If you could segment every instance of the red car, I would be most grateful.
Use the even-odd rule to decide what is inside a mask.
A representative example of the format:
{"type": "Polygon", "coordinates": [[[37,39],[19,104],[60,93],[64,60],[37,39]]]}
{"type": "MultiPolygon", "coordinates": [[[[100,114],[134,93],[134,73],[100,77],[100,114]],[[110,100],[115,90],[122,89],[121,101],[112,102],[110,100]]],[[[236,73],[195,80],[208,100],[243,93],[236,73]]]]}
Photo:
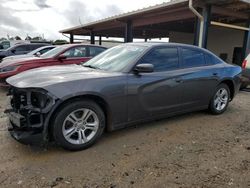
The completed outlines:
{"type": "Polygon", "coordinates": [[[0,63],[0,86],[7,86],[6,81],[5,83],[6,78],[10,77],[17,74],[27,70],[36,68],[40,67],[58,65],[75,64],[79,64],[87,61],[93,57],[106,50],[106,48],[99,46],[80,44],[67,44],[69,45],[65,45],[59,46],[38,57],[33,57],[22,59],[16,59],[12,61],[0,63]]]}

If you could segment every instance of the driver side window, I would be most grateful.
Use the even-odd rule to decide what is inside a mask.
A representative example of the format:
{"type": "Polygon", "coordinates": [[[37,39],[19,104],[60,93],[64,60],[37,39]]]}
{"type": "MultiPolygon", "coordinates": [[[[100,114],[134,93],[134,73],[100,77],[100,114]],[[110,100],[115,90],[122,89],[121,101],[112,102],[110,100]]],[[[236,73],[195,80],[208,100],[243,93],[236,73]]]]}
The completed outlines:
{"type": "Polygon", "coordinates": [[[139,64],[145,63],[154,65],[154,71],[157,72],[161,72],[175,69],[179,67],[179,61],[178,48],[174,47],[156,47],[147,53],[142,59],[139,64]]]}
{"type": "Polygon", "coordinates": [[[74,47],[64,52],[62,55],[66,56],[67,58],[82,57],[86,57],[86,47],[82,47],[83,46],[79,47],[74,47]]]}

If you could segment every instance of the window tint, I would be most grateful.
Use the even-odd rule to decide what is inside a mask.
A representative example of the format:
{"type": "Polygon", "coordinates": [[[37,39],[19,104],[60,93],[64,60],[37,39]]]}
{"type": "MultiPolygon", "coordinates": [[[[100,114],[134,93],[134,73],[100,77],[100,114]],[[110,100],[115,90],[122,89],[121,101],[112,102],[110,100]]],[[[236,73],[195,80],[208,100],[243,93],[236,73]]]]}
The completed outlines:
{"type": "Polygon", "coordinates": [[[161,48],[157,48],[153,49],[148,53],[144,56],[140,62],[140,64],[144,63],[153,64],[154,66],[154,70],[157,72],[175,69],[176,67],[177,69],[179,61],[178,54],[178,50],[177,48],[167,47],[159,47],[161,48]]]}
{"type": "Polygon", "coordinates": [[[78,57],[86,57],[86,47],[81,47],[82,46],[78,47],[75,47],[70,49],[63,53],[63,55],[69,58],[78,57]]]}
{"type": "Polygon", "coordinates": [[[205,64],[205,58],[203,52],[196,50],[189,49],[183,48],[182,51],[183,63],[183,67],[193,67],[204,66],[205,64]]]}
{"type": "Polygon", "coordinates": [[[52,49],[54,48],[52,47],[50,48],[46,48],[39,51],[42,55],[43,54],[52,49]]]}
{"type": "Polygon", "coordinates": [[[90,52],[89,56],[92,57],[93,57],[106,50],[105,48],[95,47],[89,47],[89,54],[90,52]]]}
{"type": "Polygon", "coordinates": [[[29,51],[28,47],[26,46],[28,45],[20,45],[22,46],[17,46],[15,49],[16,53],[17,52],[29,51]]]}
{"type": "Polygon", "coordinates": [[[206,59],[206,63],[209,65],[217,64],[222,63],[222,60],[210,54],[207,54],[205,55],[206,59]]]}
{"type": "Polygon", "coordinates": [[[41,46],[45,46],[44,45],[38,44],[32,44],[34,45],[29,45],[29,48],[31,51],[41,47],[41,46]]]}

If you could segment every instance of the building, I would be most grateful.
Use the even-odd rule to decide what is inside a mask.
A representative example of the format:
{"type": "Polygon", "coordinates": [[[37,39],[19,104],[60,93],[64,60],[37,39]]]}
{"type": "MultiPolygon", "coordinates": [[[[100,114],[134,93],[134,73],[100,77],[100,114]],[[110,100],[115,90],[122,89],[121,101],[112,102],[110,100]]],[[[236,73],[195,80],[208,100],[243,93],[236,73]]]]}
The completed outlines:
{"type": "Polygon", "coordinates": [[[99,36],[99,44],[102,45],[102,37],[123,37],[125,42],[132,42],[134,37],[146,40],[153,38],[159,38],[168,37],[170,42],[175,42],[198,45],[198,46],[209,49],[226,61],[230,63],[241,64],[242,60],[250,51],[250,0],[172,0],[172,1],[157,5],[142,9],[111,17],[101,20],[83,25],[78,26],[60,31],[62,33],[70,35],[70,42],[73,43],[75,35],[90,36],[91,45],[95,43],[95,36],[99,36]]]}

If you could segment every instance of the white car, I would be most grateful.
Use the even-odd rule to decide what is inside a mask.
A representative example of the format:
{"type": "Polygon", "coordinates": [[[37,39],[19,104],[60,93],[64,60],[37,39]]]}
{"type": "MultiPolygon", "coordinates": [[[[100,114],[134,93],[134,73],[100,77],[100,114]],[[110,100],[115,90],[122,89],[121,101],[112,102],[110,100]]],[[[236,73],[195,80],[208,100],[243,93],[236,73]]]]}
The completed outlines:
{"type": "Polygon", "coordinates": [[[36,49],[26,54],[21,55],[9,56],[2,59],[2,62],[6,62],[16,59],[26,58],[35,56],[39,56],[43,54],[56,47],[57,46],[43,46],[41,47],[36,49]]]}
{"type": "Polygon", "coordinates": [[[249,84],[250,86],[250,53],[243,62],[242,65],[243,72],[242,73],[242,82],[241,89],[243,89],[247,87],[249,84]]]}

